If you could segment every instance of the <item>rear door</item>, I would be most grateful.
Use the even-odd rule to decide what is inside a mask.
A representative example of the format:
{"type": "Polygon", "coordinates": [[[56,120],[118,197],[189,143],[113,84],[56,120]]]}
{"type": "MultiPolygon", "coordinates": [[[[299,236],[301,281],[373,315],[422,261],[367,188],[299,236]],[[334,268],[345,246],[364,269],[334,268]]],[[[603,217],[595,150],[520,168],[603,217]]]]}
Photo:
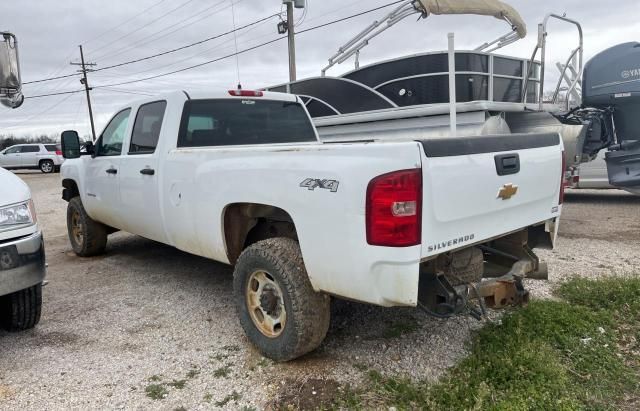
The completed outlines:
{"type": "Polygon", "coordinates": [[[122,158],[123,144],[125,137],[129,130],[129,120],[131,109],[125,109],[113,117],[96,143],[95,154],[94,158],[86,158],[86,174],[85,195],[83,199],[85,208],[92,218],[108,225],[121,229],[122,225],[118,175],[122,158]]]}
{"type": "Polygon", "coordinates": [[[127,153],[123,156],[120,168],[119,183],[120,197],[123,211],[122,220],[124,230],[160,242],[165,242],[166,240],[159,196],[159,177],[162,172],[158,166],[158,153],[156,149],[160,137],[167,104],[166,100],[141,105],[136,115],[127,153]]]}
{"type": "Polygon", "coordinates": [[[423,204],[422,255],[426,257],[453,250],[491,239],[560,216],[560,187],[562,175],[562,151],[561,140],[557,134],[516,135],[449,138],[423,141],[423,204]]]}
{"type": "Polygon", "coordinates": [[[38,162],[39,160],[38,155],[40,151],[40,145],[26,145],[22,146],[21,153],[21,167],[34,167],[38,166],[38,162]]]}
{"type": "Polygon", "coordinates": [[[9,168],[14,167],[19,167],[21,164],[21,150],[22,146],[16,146],[6,149],[0,159],[0,166],[9,168]]]}

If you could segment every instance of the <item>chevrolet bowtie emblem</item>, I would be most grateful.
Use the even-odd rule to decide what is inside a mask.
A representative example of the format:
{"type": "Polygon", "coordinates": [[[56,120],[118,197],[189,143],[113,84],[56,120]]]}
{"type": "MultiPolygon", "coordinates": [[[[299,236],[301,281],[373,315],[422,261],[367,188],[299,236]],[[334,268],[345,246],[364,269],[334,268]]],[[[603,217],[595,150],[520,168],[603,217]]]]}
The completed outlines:
{"type": "Polygon", "coordinates": [[[517,194],[519,186],[512,184],[505,184],[499,191],[498,195],[497,197],[502,199],[503,200],[508,200],[517,194]]]}

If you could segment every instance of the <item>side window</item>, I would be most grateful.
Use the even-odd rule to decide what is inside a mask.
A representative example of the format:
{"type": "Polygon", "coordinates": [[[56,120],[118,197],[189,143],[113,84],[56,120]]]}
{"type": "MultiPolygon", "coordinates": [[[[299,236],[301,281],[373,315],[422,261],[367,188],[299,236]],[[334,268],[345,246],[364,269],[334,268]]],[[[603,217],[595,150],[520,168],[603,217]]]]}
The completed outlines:
{"type": "Polygon", "coordinates": [[[5,154],[16,154],[20,152],[21,146],[17,146],[6,150],[5,154]]]}
{"type": "Polygon", "coordinates": [[[163,101],[142,105],[137,114],[132,134],[131,142],[129,150],[129,154],[149,154],[155,151],[158,141],[167,103],[163,101]]]}
{"type": "Polygon", "coordinates": [[[24,153],[35,153],[40,152],[40,147],[38,146],[23,146],[21,152],[24,153]]]}
{"type": "Polygon", "coordinates": [[[110,122],[101,136],[98,145],[96,155],[99,156],[117,156],[122,154],[122,147],[127,127],[131,109],[126,109],[117,114],[110,122]]]}

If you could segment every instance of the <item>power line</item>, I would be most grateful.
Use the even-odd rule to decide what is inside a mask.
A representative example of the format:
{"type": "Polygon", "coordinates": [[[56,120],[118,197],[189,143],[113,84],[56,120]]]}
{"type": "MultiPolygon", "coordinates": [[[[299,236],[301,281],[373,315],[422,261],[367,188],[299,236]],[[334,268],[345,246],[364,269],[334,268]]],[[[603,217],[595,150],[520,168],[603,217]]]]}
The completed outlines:
{"type": "Polygon", "coordinates": [[[277,14],[273,14],[232,30],[183,46],[172,49],[159,53],[145,57],[132,60],[100,68],[95,70],[97,72],[128,65],[148,60],[186,49],[211,41],[215,40],[228,35],[263,22],[279,15],[277,14]]]}
{"type": "Polygon", "coordinates": [[[103,90],[106,91],[111,91],[120,93],[136,95],[147,96],[153,96],[153,94],[146,93],[142,92],[137,92],[128,90],[124,90],[111,87],[101,87],[103,88],[99,91],[103,90]]]}
{"type": "Polygon", "coordinates": [[[154,32],[135,41],[123,49],[110,53],[104,54],[99,58],[109,59],[128,52],[134,49],[166,37],[176,32],[187,28],[191,28],[193,24],[194,24],[229,8],[229,5],[219,10],[203,14],[202,13],[217,7],[226,2],[228,0],[223,0],[223,1],[207,7],[188,17],[160,30],[154,32]],[[188,24],[182,24],[196,17],[198,18],[188,24]],[[175,29],[168,31],[166,31],[176,26],[180,26],[175,29]]]}
{"type": "MultiPolygon", "coordinates": [[[[111,32],[116,29],[121,27],[143,14],[168,0],[161,0],[146,8],[137,14],[121,23],[103,32],[99,35],[88,40],[83,43],[86,44],[96,40],[111,32]]],[[[23,81],[23,85],[33,84],[38,83],[61,79],[77,76],[79,74],[75,73],[66,75],[56,75],[66,66],[66,62],[62,67],[54,72],[51,77],[49,77],[42,79],[24,82],[23,81]]],[[[65,58],[66,61],[67,59],[76,52],[75,51],[65,58]]]]}
{"type": "MultiPolygon", "coordinates": [[[[42,111],[32,115],[16,125],[14,125],[4,128],[5,129],[10,129],[18,127],[21,127],[32,120],[44,114],[57,107],[67,100],[72,96],[68,95],[42,111]]],[[[67,93],[65,94],[69,94],[71,93],[67,93]]]]}
{"type": "MultiPolygon", "coordinates": [[[[94,88],[123,85],[136,83],[183,72],[234,57],[238,55],[246,53],[286,39],[286,37],[280,37],[237,52],[229,54],[225,56],[207,61],[180,69],[165,73],[147,77],[145,78],[133,80],[112,84],[95,86],[94,88]]],[[[388,7],[402,2],[407,0],[397,0],[397,1],[372,9],[339,19],[299,31],[295,34],[302,34],[339,23],[368,14],[388,7]]]]}
{"type": "MultiPolygon", "coordinates": [[[[196,53],[184,58],[178,60],[174,60],[170,63],[133,73],[115,72],[110,70],[111,75],[108,77],[130,76],[134,76],[175,66],[177,66],[184,62],[188,61],[216,50],[220,50],[230,48],[223,45],[233,42],[233,37],[213,47],[196,53]],[[117,76],[112,75],[117,73],[117,76]]],[[[250,28],[244,32],[241,36],[243,36],[260,27],[268,21],[263,21],[263,22],[250,28]]],[[[265,36],[264,35],[244,41],[238,44],[246,44],[257,38],[262,38],[265,36]]],[[[98,75],[105,75],[105,72],[99,72],[98,75]]]]}
{"type": "MultiPolygon", "coordinates": [[[[160,74],[139,79],[95,86],[93,88],[99,88],[116,86],[135,83],[154,79],[167,76],[197,68],[220,61],[261,48],[285,39],[287,37],[277,37],[279,38],[264,42],[255,46],[214,59],[180,69],[160,74]]],[[[315,26],[299,31],[295,34],[302,34],[347,21],[397,4],[407,0],[398,0],[393,2],[371,9],[342,18],[315,26]]],[[[154,55],[98,69],[96,71],[104,70],[122,66],[128,64],[132,64],[136,62],[146,60],[200,44],[229,34],[232,32],[227,32],[185,46],[154,55]]],[[[50,95],[55,95],[72,93],[76,93],[83,90],[72,91],[34,96],[28,96],[24,98],[32,98],[47,97],[50,95]]],[[[237,29],[239,30],[273,17],[273,15],[237,29]]]]}
{"type": "Polygon", "coordinates": [[[83,91],[85,90],[81,89],[80,90],[70,91],[59,92],[53,93],[43,94],[31,96],[25,96],[25,99],[30,99],[47,97],[60,95],[69,94],[73,94],[81,92],[85,92],[83,91]]]}
{"type": "MultiPolygon", "coordinates": [[[[143,25],[130,32],[126,33],[123,35],[95,50],[94,49],[94,53],[100,50],[102,50],[127,37],[145,28],[162,19],[172,13],[180,9],[193,2],[195,0],[187,0],[187,1],[174,8],[158,17],[143,25]]],[[[99,56],[92,56],[93,59],[97,59],[106,55],[106,53],[99,56]]]]}
{"type": "MultiPolygon", "coordinates": [[[[196,46],[208,42],[212,41],[236,32],[261,23],[279,15],[280,14],[274,14],[262,18],[235,29],[195,42],[179,47],[152,55],[100,68],[93,71],[98,72],[144,61],[169,54],[196,46]]],[[[56,80],[77,76],[77,73],[70,74],[25,82],[22,84],[30,84],[56,80]]]]}
{"type": "Polygon", "coordinates": [[[61,79],[62,79],[71,77],[79,75],[76,73],[71,74],[58,76],[42,79],[25,82],[23,82],[23,85],[38,83],[44,82],[61,79]]]}
{"type": "Polygon", "coordinates": [[[146,8],[132,17],[117,25],[103,32],[97,36],[90,39],[84,42],[85,45],[100,38],[109,33],[121,27],[130,22],[141,15],[145,14],[145,13],[163,3],[168,0],[161,0],[146,8]]]}
{"type": "Polygon", "coordinates": [[[161,74],[147,77],[145,78],[105,85],[98,85],[93,88],[100,88],[105,87],[122,85],[135,83],[145,81],[170,75],[190,70],[230,58],[234,57],[237,55],[245,53],[268,45],[282,40],[285,38],[281,37],[267,42],[265,42],[247,49],[242,50],[236,53],[232,53],[228,55],[215,59],[206,61],[202,63],[166,73],[161,74]]]}

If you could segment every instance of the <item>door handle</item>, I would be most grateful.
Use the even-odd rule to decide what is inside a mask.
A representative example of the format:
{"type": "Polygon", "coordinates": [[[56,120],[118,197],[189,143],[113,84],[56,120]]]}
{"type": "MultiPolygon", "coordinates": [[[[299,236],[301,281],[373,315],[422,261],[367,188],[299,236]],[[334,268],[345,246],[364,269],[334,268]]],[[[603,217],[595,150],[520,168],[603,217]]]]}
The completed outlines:
{"type": "Polygon", "coordinates": [[[154,169],[146,168],[145,169],[141,169],[140,172],[143,175],[147,175],[151,176],[155,174],[155,170],[154,169]]]}
{"type": "Polygon", "coordinates": [[[106,170],[106,173],[114,175],[118,173],[117,169],[113,168],[110,168],[106,170]]]}

